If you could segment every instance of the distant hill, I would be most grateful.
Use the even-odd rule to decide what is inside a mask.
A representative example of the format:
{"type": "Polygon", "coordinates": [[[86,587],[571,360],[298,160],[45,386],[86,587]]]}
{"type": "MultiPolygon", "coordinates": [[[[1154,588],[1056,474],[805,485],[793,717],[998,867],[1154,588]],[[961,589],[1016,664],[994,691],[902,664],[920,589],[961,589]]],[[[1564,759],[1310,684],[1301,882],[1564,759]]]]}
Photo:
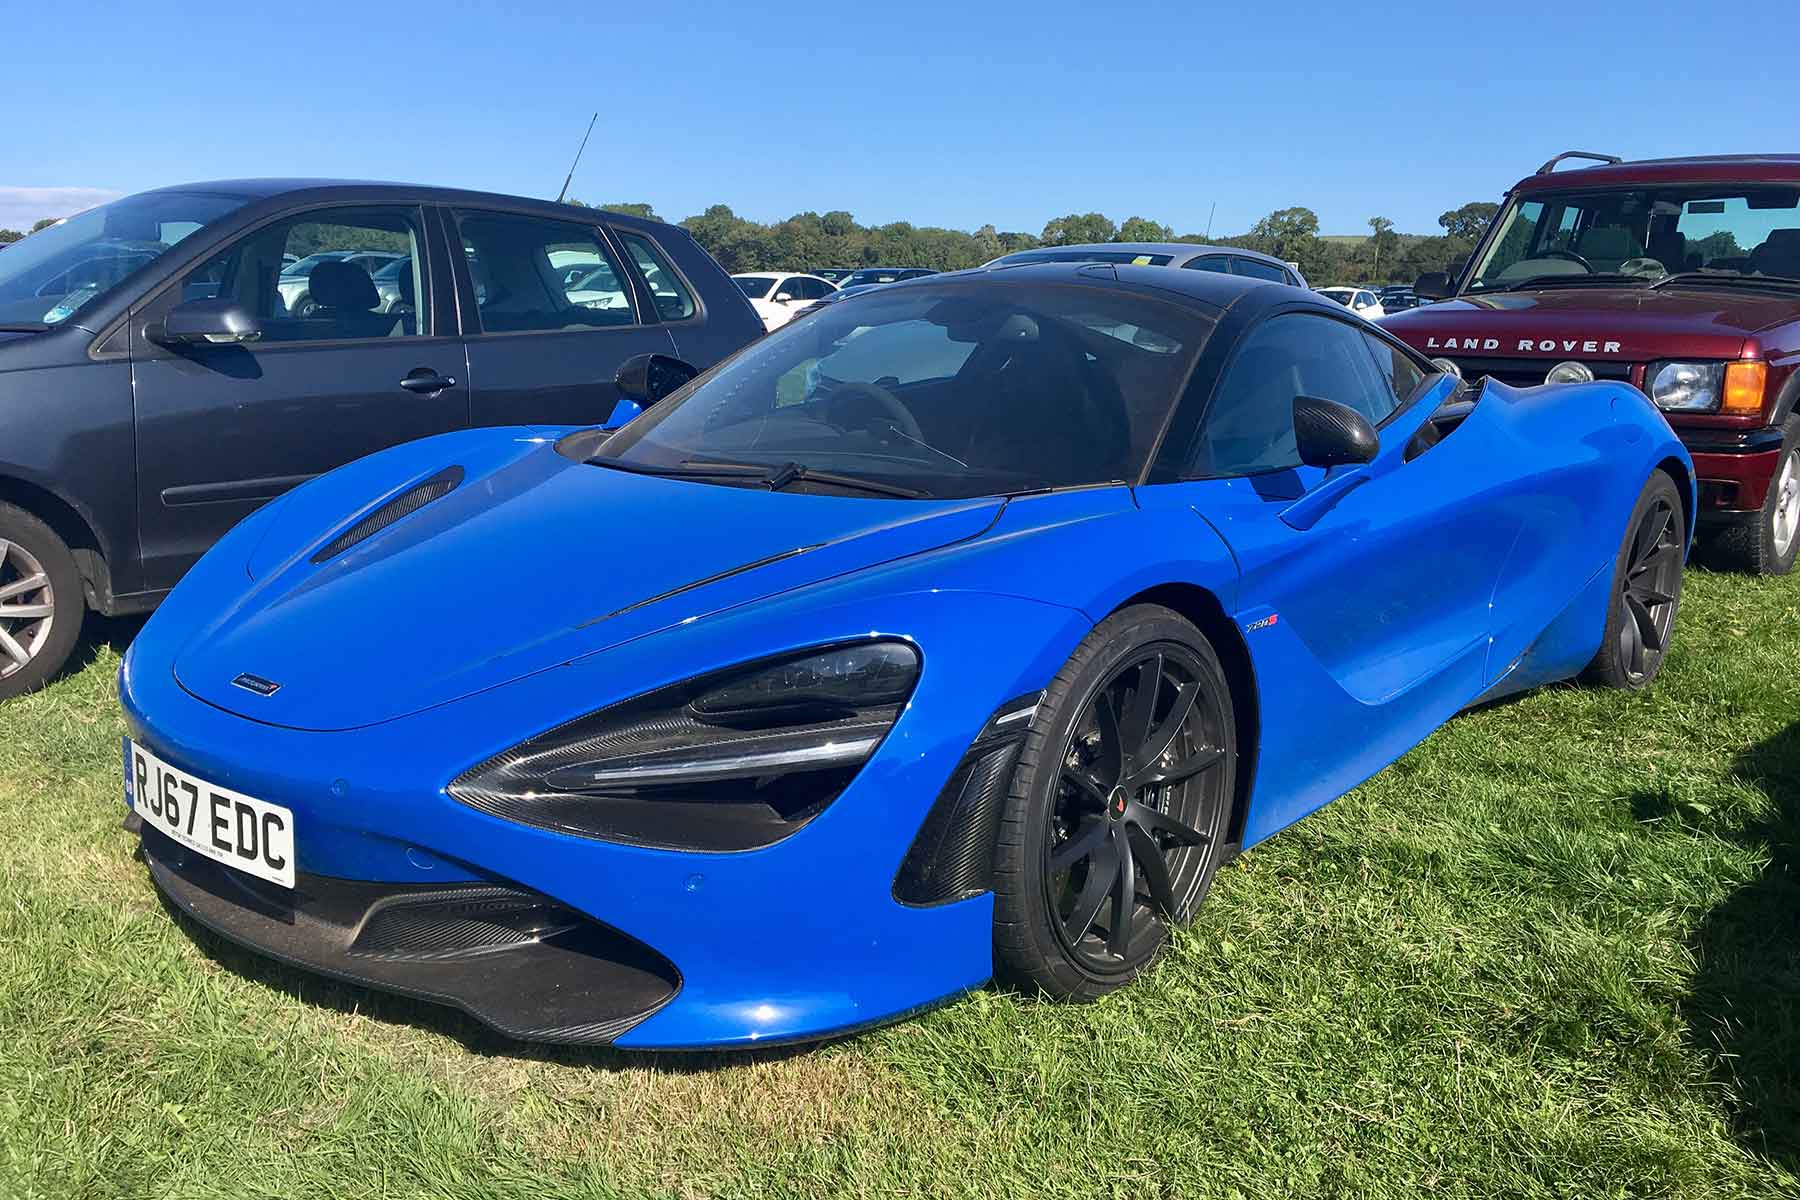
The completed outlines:
{"type": "MultiPolygon", "coordinates": [[[[1318,240],[1346,247],[1360,246],[1368,242],[1369,234],[1349,234],[1327,235],[1318,235],[1318,240]]],[[[1413,243],[1442,235],[1432,234],[1408,234],[1402,233],[1396,235],[1403,244],[1413,243]]]]}

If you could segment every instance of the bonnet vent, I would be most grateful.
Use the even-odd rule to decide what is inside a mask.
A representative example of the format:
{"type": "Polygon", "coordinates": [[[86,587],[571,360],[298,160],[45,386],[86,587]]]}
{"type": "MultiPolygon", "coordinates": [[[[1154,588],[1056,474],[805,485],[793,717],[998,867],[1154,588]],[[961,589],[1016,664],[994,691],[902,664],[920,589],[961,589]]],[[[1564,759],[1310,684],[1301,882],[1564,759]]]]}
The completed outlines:
{"type": "Polygon", "coordinates": [[[447,468],[404,491],[345,530],[313,555],[311,560],[314,564],[325,562],[452,491],[464,479],[464,470],[459,464],[447,468]]]}

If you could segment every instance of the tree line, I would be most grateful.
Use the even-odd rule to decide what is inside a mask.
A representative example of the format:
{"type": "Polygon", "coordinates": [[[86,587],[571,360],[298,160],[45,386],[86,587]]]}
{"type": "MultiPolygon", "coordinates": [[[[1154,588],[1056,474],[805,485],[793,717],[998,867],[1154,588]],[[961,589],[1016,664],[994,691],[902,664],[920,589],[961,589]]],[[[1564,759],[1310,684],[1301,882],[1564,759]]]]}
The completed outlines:
{"type": "MultiPolygon", "coordinates": [[[[1444,213],[1438,218],[1441,234],[1422,236],[1397,234],[1390,218],[1372,217],[1366,238],[1321,237],[1316,213],[1301,206],[1272,211],[1244,234],[1212,238],[1196,234],[1176,234],[1169,225],[1136,215],[1116,223],[1102,213],[1070,214],[1048,221],[1040,232],[1001,231],[989,223],[972,232],[900,222],[864,227],[848,211],[802,212],[776,223],[761,223],[739,216],[722,203],[678,222],[730,272],[880,265],[956,270],[976,266],[1007,253],[1029,248],[1102,242],[1167,241],[1235,246],[1258,250],[1297,264],[1314,284],[1411,282],[1421,274],[1455,267],[1470,254],[1499,206],[1475,201],[1444,213]]],[[[599,208],[661,220],[647,203],[618,203],[599,208]]]]}
{"type": "MultiPolygon", "coordinates": [[[[871,265],[916,266],[949,271],[977,266],[1003,254],[1036,247],[1102,242],[1169,241],[1236,246],[1258,250],[1297,264],[1308,280],[1316,284],[1408,282],[1425,272],[1453,268],[1469,255],[1499,206],[1476,201],[1440,215],[1441,235],[1397,234],[1390,218],[1371,217],[1366,237],[1338,238],[1320,236],[1318,215],[1306,207],[1289,207],[1269,213],[1243,234],[1214,238],[1191,233],[1176,235],[1171,226],[1137,215],[1116,223],[1102,213],[1070,214],[1048,221],[1038,233],[998,230],[990,223],[972,232],[900,222],[864,227],[848,211],[802,212],[776,223],[752,222],[721,203],[678,222],[730,272],[871,265]]],[[[648,203],[600,204],[607,210],[660,220],[648,203]]],[[[0,244],[18,240],[20,232],[0,229],[0,244]]],[[[33,225],[33,232],[55,222],[47,218],[33,225]]]]}

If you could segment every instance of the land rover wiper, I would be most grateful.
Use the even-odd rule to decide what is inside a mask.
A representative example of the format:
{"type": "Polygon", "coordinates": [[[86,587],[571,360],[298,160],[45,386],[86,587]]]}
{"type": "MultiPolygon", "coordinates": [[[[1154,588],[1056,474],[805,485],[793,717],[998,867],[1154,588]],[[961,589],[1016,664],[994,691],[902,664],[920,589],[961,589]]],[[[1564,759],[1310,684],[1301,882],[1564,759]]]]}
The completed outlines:
{"type": "Polygon", "coordinates": [[[1481,294],[1488,294],[1536,288],[1599,286],[1616,286],[1621,283],[1642,284],[1646,282],[1643,277],[1613,273],[1539,275],[1508,282],[1500,286],[1481,287],[1481,294]]]}
{"type": "Polygon", "coordinates": [[[1754,274],[1732,271],[1689,271],[1668,275],[1650,285],[1654,289],[1673,284],[1686,284],[1762,288],[1786,291],[1800,291],[1800,279],[1789,277],[1754,274]]]}

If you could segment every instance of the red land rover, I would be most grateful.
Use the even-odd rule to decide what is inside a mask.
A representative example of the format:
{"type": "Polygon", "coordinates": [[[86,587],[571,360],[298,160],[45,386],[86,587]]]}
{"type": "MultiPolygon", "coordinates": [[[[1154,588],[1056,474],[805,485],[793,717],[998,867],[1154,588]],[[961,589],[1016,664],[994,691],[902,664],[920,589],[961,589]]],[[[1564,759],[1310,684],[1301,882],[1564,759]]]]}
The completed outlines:
{"type": "Polygon", "coordinates": [[[1418,296],[1441,301],[1385,318],[1382,325],[1430,356],[1451,359],[1467,379],[1490,375],[1513,386],[1597,378],[1627,380],[1650,395],[1691,451],[1700,481],[1698,518],[1704,534],[1731,559],[1751,571],[1778,575],[1792,569],[1800,538],[1800,284],[1800,155],[1696,157],[1626,162],[1607,156],[1570,152],[1553,159],[1514,186],[1474,254],[1457,275],[1427,274],[1415,285],[1418,296]],[[1604,165],[1556,172],[1556,164],[1568,158],[1596,159],[1604,165]]]}

